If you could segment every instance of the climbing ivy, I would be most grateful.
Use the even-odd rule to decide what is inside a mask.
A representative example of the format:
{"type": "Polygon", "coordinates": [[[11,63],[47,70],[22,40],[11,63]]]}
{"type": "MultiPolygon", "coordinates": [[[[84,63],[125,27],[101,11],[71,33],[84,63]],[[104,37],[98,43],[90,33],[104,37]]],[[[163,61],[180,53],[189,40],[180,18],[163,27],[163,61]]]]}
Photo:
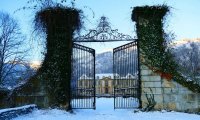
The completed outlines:
{"type": "Polygon", "coordinates": [[[136,23],[137,33],[140,51],[141,58],[144,58],[142,62],[148,66],[151,66],[151,69],[155,72],[161,73],[161,77],[164,77],[168,79],[172,79],[172,78],[178,82],[179,83],[193,91],[200,91],[199,85],[192,83],[194,82],[188,81],[178,72],[177,68],[178,64],[175,62],[171,53],[167,47],[165,43],[167,42],[166,39],[166,34],[163,29],[163,25],[165,22],[165,17],[164,17],[169,11],[169,7],[165,5],[160,5],[158,6],[151,6],[135,7],[132,12],[132,20],[137,22],[136,23]]]}
{"type": "Polygon", "coordinates": [[[38,78],[40,78],[40,80],[45,81],[46,88],[48,99],[49,97],[49,106],[54,107],[58,107],[66,109],[71,109],[70,105],[71,95],[70,87],[71,73],[71,63],[72,45],[72,41],[73,35],[75,30],[79,30],[81,27],[81,19],[80,17],[81,11],[78,10],[73,8],[70,8],[62,6],[55,6],[53,7],[49,7],[41,10],[36,13],[35,20],[35,30],[46,33],[46,51],[44,60],[41,67],[38,72],[38,78]]]}
{"type": "Polygon", "coordinates": [[[46,39],[44,42],[46,51],[44,59],[41,66],[38,70],[36,74],[29,79],[25,84],[16,88],[12,93],[11,97],[9,98],[13,103],[8,105],[12,106],[13,105],[32,104],[36,104],[40,107],[55,107],[62,108],[66,110],[70,110],[71,108],[70,104],[71,98],[70,84],[71,78],[71,63],[72,45],[72,41],[75,30],[80,30],[82,26],[82,12],[72,6],[72,8],[64,6],[65,5],[61,4],[67,0],[62,0],[61,3],[51,2],[52,0],[28,0],[28,3],[36,2],[35,6],[29,7],[24,7],[21,9],[29,9],[33,8],[36,12],[35,18],[33,24],[34,22],[34,32],[36,36],[42,35],[46,39]]]}

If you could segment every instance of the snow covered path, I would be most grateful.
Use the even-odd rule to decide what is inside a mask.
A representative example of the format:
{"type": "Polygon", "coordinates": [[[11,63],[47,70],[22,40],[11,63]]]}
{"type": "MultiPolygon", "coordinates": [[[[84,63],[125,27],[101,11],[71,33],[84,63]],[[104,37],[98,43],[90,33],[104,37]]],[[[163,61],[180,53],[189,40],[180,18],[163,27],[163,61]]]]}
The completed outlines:
{"type": "Polygon", "coordinates": [[[92,110],[82,109],[74,110],[74,113],[72,114],[69,113],[64,111],[55,109],[47,110],[36,110],[32,113],[26,115],[20,116],[12,120],[200,120],[200,115],[191,114],[175,112],[140,112],[134,113],[133,110],[114,110],[113,105],[113,99],[109,98],[99,98],[101,99],[97,99],[97,108],[96,110],[92,110]]]}

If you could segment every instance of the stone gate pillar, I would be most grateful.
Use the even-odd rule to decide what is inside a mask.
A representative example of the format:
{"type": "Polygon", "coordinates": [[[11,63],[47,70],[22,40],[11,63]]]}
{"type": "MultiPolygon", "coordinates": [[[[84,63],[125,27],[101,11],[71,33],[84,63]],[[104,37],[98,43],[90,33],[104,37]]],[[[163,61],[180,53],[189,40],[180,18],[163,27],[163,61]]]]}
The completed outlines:
{"type": "Polygon", "coordinates": [[[71,70],[72,62],[71,64],[72,44],[72,40],[74,32],[75,29],[79,27],[80,23],[79,15],[79,11],[73,9],[65,8],[55,8],[53,9],[47,9],[43,11],[40,11],[37,15],[40,21],[43,24],[46,31],[47,38],[46,43],[46,47],[47,51],[41,68],[39,76],[40,76],[42,77],[40,78],[45,80],[46,90],[48,98],[49,106],[62,107],[66,109],[71,109],[70,103],[71,95],[70,90],[71,70]]]}
{"type": "Polygon", "coordinates": [[[42,30],[46,36],[46,42],[45,40],[46,47],[46,51],[43,63],[37,72],[33,77],[29,79],[27,83],[14,90],[11,99],[13,102],[13,106],[19,106],[29,104],[34,104],[38,105],[38,107],[42,108],[55,107],[62,108],[67,110],[71,109],[70,103],[71,99],[70,83],[71,79],[71,66],[72,42],[74,31],[77,29],[79,29],[81,24],[79,15],[80,11],[71,8],[57,7],[47,8],[36,13],[35,21],[36,25],[36,30],[42,30]]]}
{"type": "Polygon", "coordinates": [[[162,54],[165,49],[163,46],[164,39],[163,36],[163,18],[168,11],[168,7],[158,6],[144,6],[142,7],[135,7],[132,12],[132,20],[136,22],[136,30],[138,39],[139,55],[140,70],[141,82],[141,96],[142,108],[143,106],[143,109],[148,101],[145,94],[154,94],[155,100],[157,102],[156,106],[157,108],[161,108],[163,107],[162,102],[163,104],[162,87],[162,83],[160,75],[155,74],[153,70],[157,68],[158,67],[160,67],[164,64],[161,62],[159,62],[159,58],[156,58],[158,56],[162,57],[162,54]],[[152,65],[151,62],[155,60],[153,59],[156,59],[158,62],[152,65]],[[155,49],[148,49],[152,47],[155,47],[155,49]],[[151,87],[152,91],[150,89],[151,87]]]}

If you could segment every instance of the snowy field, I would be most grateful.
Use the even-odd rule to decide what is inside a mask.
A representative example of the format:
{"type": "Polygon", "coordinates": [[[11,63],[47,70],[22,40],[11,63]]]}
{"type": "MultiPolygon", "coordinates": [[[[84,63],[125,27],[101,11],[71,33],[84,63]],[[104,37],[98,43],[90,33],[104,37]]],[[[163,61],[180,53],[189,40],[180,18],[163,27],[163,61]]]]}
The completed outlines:
{"type": "Polygon", "coordinates": [[[35,110],[31,113],[26,115],[20,116],[12,120],[200,120],[200,115],[183,113],[175,112],[164,112],[166,111],[158,112],[140,112],[134,113],[134,110],[114,110],[113,105],[113,99],[111,98],[100,98],[98,99],[97,100],[97,108],[96,110],[80,109],[82,110],[78,109],[74,110],[74,113],[69,113],[65,111],[55,109],[47,110],[35,110]]]}

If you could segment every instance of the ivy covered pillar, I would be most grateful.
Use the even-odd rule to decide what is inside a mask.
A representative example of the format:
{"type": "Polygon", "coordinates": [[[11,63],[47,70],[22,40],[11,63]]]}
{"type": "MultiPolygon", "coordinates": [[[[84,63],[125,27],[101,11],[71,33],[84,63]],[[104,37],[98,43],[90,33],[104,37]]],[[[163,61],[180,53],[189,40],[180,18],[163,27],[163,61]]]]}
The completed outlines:
{"type": "Polygon", "coordinates": [[[132,20],[136,22],[136,29],[138,40],[139,56],[140,72],[139,72],[141,77],[140,96],[141,96],[140,107],[146,108],[148,109],[152,109],[156,103],[160,103],[161,104],[157,104],[157,108],[162,108],[163,106],[162,85],[162,81],[160,76],[153,73],[156,72],[163,72],[171,77],[170,70],[170,69],[174,69],[174,63],[171,61],[166,59],[171,56],[166,51],[165,53],[166,47],[167,46],[164,46],[165,41],[164,38],[164,34],[163,25],[164,17],[169,10],[167,6],[143,6],[141,7],[135,7],[132,12],[132,20]],[[152,97],[151,94],[156,96],[152,97]],[[166,68],[166,64],[168,65],[166,68]],[[155,101],[152,100],[154,99],[155,101]]]}
{"type": "Polygon", "coordinates": [[[142,7],[135,7],[132,12],[132,20],[136,22],[137,35],[140,48],[140,54],[145,58],[145,62],[143,58],[143,61],[148,65],[149,65],[155,69],[160,70],[163,68],[163,60],[166,59],[160,56],[167,56],[163,54],[165,54],[165,50],[166,46],[164,46],[164,42],[165,42],[164,38],[163,21],[165,15],[169,10],[167,6],[144,6],[142,7]]]}
{"type": "Polygon", "coordinates": [[[46,52],[44,60],[42,66],[39,71],[38,75],[41,80],[43,80],[46,86],[46,91],[48,98],[48,103],[50,107],[59,107],[67,110],[71,109],[70,103],[71,97],[70,89],[71,71],[71,67],[72,41],[74,30],[80,27],[79,11],[69,8],[65,8],[55,7],[53,8],[48,8],[38,12],[36,16],[36,25],[42,25],[42,28],[45,29],[46,35],[46,52]]]}

